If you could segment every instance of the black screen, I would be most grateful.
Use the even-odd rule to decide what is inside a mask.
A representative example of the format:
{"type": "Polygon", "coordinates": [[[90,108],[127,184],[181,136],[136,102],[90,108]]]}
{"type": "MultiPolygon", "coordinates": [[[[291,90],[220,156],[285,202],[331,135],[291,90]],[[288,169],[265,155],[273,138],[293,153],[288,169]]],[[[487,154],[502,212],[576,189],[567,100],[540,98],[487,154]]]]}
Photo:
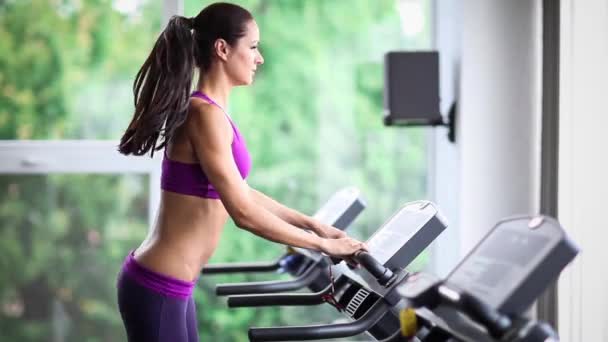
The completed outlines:
{"type": "Polygon", "coordinates": [[[442,121],[439,106],[439,60],[437,52],[390,52],[385,57],[385,109],[388,114],[387,118],[394,123],[418,123],[422,124],[442,121]]]}

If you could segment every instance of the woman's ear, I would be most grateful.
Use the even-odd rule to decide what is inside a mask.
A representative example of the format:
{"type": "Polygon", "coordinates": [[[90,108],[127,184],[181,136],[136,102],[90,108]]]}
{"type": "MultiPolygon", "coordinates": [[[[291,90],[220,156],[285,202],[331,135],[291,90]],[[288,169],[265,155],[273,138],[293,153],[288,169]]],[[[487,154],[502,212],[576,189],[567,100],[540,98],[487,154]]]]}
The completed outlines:
{"type": "Polygon", "coordinates": [[[230,47],[227,42],[223,39],[220,38],[215,41],[214,45],[214,49],[217,56],[222,60],[226,61],[229,51],[230,47]]]}

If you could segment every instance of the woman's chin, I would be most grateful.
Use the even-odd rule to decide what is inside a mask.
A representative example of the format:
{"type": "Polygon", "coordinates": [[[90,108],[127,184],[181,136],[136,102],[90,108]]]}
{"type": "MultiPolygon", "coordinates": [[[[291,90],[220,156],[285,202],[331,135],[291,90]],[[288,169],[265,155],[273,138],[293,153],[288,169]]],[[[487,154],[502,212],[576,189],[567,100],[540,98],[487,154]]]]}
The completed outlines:
{"type": "Polygon", "coordinates": [[[252,84],[254,80],[254,76],[252,74],[250,77],[246,79],[246,78],[241,79],[237,82],[237,86],[245,86],[250,85],[252,84]]]}

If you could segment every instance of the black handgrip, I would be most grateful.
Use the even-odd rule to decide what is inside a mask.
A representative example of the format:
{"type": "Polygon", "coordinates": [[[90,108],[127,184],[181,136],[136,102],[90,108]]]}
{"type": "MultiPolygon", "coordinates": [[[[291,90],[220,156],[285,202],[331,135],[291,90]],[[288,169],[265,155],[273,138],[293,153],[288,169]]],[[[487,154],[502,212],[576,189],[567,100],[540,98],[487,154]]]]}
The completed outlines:
{"type": "Polygon", "coordinates": [[[305,294],[300,293],[280,294],[241,295],[234,296],[230,296],[226,299],[229,307],[248,307],[271,306],[302,306],[319,305],[324,303],[323,296],[331,292],[331,285],[320,291],[315,293],[305,294]]]}
{"type": "Polygon", "coordinates": [[[465,291],[458,292],[443,285],[439,287],[439,293],[444,301],[456,307],[472,319],[484,326],[490,335],[499,340],[512,326],[512,322],[509,317],[499,312],[481,300],[465,291]]]}
{"type": "Polygon", "coordinates": [[[476,297],[465,292],[461,294],[462,307],[464,312],[470,317],[485,326],[491,336],[498,339],[502,337],[510,328],[512,324],[511,319],[505,315],[502,314],[487,304],[476,297]]]}
{"type": "Polygon", "coordinates": [[[364,251],[359,251],[354,254],[354,259],[371,274],[377,279],[379,284],[386,285],[390,281],[393,276],[393,272],[389,269],[385,267],[370,254],[364,251]]]}
{"type": "Polygon", "coordinates": [[[430,310],[432,310],[441,303],[441,298],[438,294],[438,288],[443,282],[437,277],[427,273],[418,272],[411,275],[403,282],[398,286],[397,291],[402,297],[408,301],[408,305],[417,308],[423,306],[430,310]]]}
{"type": "Polygon", "coordinates": [[[348,323],[325,325],[299,326],[291,327],[261,328],[250,328],[248,333],[250,341],[295,341],[324,339],[350,337],[360,334],[366,331],[376,324],[386,313],[389,307],[384,301],[378,301],[358,320],[348,323]]]}
{"type": "Polygon", "coordinates": [[[220,264],[222,263],[206,265],[203,269],[201,273],[205,275],[214,274],[237,273],[271,272],[277,271],[280,267],[280,259],[274,262],[241,263],[228,263],[220,264]]]}
{"type": "Polygon", "coordinates": [[[273,281],[255,282],[217,285],[216,290],[216,294],[221,296],[230,295],[257,294],[258,293],[271,293],[293,291],[298,290],[312,283],[316,277],[318,277],[323,269],[313,266],[308,269],[300,276],[292,280],[286,281],[273,281]]]}
{"type": "Polygon", "coordinates": [[[518,342],[536,342],[555,341],[559,341],[559,336],[555,331],[548,323],[544,322],[536,322],[529,326],[527,330],[523,336],[519,337],[518,342]]]}

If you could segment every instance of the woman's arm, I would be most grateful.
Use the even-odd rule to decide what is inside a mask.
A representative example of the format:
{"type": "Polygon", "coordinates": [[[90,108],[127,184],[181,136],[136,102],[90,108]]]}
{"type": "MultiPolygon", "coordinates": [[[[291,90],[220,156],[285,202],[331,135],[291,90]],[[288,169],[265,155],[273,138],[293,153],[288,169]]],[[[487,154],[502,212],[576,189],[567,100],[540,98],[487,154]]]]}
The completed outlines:
{"type": "Polygon", "coordinates": [[[239,173],[234,161],[231,150],[232,130],[223,112],[214,106],[203,104],[197,104],[192,110],[189,122],[186,126],[188,135],[203,170],[218,193],[226,209],[238,227],[244,229],[269,240],[293,246],[320,250],[332,255],[349,255],[365,247],[361,242],[348,238],[333,240],[323,239],[314,234],[309,233],[284,221],[256,201],[250,189],[239,173]]]}
{"type": "Polygon", "coordinates": [[[310,230],[316,233],[317,235],[328,238],[340,238],[348,236],[343,231],[330,226],[319,221],[309,216],[299,212],[284,205],[261,192],[255,189],[250,188],[252,194],[255,201],[283,220],[297,227],[310,230]]]}

